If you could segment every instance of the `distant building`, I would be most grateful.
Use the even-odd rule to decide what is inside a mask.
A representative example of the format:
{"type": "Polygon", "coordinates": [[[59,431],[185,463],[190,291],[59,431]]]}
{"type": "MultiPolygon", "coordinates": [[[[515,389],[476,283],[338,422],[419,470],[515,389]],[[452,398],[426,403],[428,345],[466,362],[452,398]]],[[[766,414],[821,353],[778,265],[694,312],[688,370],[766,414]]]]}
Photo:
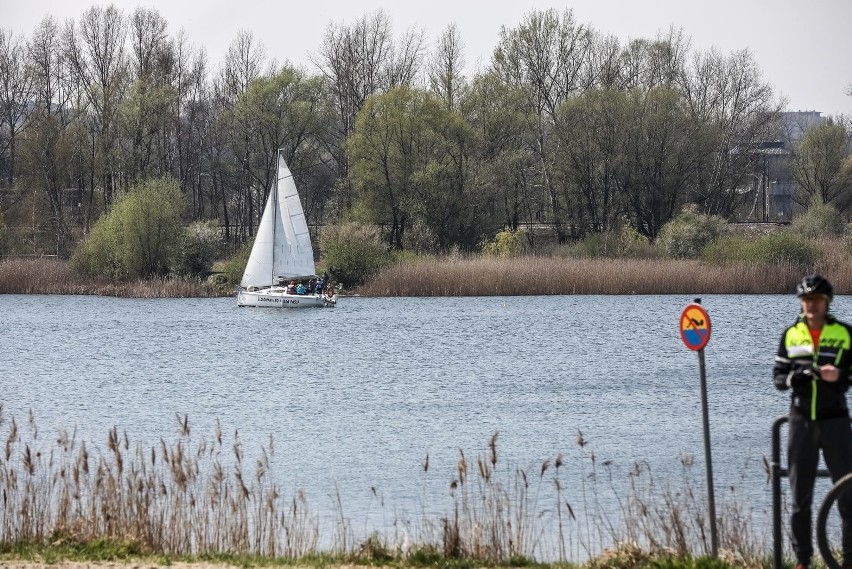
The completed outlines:
{"type": "Polygon", "coordinates": [[[785,142],[792,144],[794,148],[800,143],[804,136],[810,129],[827,121],[827,117],[822,117],[820,111],[796,111],[782,113],[781,122],[782,132],[785,142]]]}
{"type": "Polygon", "coordinates": [[[796,186],[790,168],[796,150],[807,132],[814,127],[824,123],[827,119],[818,111],[797,111],[781,113],[779,139],[763,142],[748,150],[753,156],[753,172],[751,188],[743,188],[744,193],[749,193],[753,198],[750,202],[745,216],[746,220],[768,222],[790,222],[797,212],[793,197],[796,186]]]}

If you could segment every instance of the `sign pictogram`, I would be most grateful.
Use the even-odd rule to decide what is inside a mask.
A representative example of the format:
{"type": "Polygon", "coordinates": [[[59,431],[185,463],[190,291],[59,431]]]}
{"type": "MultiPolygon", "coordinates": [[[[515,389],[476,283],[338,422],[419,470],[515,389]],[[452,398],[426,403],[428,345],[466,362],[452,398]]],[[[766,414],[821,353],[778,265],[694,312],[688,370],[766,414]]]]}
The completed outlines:
{"type": "Polygon", "coordinates": [[[701,305],[693,303],[688,305],[683,311],[680,322],[680,329],[681,337],[686,347],[692,350],[698,351],[703,349],[709,341],[711,333],[711,325],[709,315],[701,305]]]}

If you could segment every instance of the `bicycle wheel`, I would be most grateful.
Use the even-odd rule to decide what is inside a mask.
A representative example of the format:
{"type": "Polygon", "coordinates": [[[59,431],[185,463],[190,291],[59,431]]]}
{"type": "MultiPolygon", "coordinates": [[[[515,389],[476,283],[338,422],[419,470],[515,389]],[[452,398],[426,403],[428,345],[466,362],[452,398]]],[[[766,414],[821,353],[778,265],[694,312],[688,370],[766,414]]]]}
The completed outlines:
{"type": "Polygon", "coordinates": [[[846,492],[852,489],[852,472],[839,479],[828,492],[820,507],[817,518],[817,541],[820,553],[829,569],[840,569],[840,564],[835,558],[827,538],[826,527],[828,517],[832,507],[839,497],[846,492]]]}

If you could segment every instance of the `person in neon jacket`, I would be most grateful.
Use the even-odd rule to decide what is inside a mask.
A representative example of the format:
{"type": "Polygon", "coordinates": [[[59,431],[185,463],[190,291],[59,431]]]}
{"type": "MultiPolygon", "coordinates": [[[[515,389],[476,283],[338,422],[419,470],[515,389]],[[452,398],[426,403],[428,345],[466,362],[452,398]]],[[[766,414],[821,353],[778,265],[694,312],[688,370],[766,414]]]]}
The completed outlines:
{"type": "MultiPolygon", "coordinates": [[[[791,404],[789,414],[788,459],[791,494],[791,523],[792,545],[797,558],[797,569],[809,569],[813,553],[812,536],[812,508],[814,483],[817,473],[820,447],[833,482],[852,471],[852,431],[846,397],[850,379],[852,328],[829,313],[829,306],[833,296],[833,286],[820,274],[803,277],[796,290],[801,302],[801,314],[795,323],[783,332],[775,359],[774,374],[775,386],[781,391],[791,390],[791,404]]],[[[852,496],[847,493],[838,500],[842,523],[843,569],[852,569],[852,496]]]]}

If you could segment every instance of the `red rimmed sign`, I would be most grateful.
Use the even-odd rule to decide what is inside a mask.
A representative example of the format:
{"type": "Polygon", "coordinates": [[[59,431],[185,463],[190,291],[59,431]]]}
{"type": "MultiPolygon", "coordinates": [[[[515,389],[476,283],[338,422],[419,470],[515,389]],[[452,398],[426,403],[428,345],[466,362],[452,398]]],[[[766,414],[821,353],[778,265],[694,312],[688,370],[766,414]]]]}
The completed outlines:
{"type": "Polygon", "coordinates": [[[711,332],[711,327],[710,318],[707,312],[701,305],[693,303],[686,306],[682,313],[680,321],[680,333],[683,341],[687,348],[696,351],[702,350],[707,344],[710,338],[711,332]]]}

